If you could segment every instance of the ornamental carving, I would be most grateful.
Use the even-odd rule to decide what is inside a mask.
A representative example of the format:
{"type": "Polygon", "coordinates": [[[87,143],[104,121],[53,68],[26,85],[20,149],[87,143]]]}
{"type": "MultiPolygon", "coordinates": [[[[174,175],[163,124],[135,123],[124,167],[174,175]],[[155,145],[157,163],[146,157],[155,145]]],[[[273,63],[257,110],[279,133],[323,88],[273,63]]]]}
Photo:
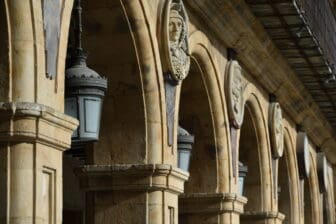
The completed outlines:
{"type": "Polygon", "coordinates": [[[283,131],[282,116],[282,112],[279,103],[271,103],[270,108],[270,119],[269,124],[271,137],[271,141],[273,153],[273,158],[278,158],[282,157],[284,149],[284,136],[283,131]]]}
{"type": "Polygon", "coordinates": [[[298,164],[299,168],[300,178],[305,178],[309,177],[310,173],[310,168],[311,164],[310,161],[310,157],[308,145],[308,138],[306,133],[304,132],[298,132],[297,136],[297,140],[296,145],[297,150],[298,164]]]}
{"type": "Polygon", "coordinates": [[[178,82],[184,80],[187,76],[189,72],[190,64],[189,50],[188,33],[188,17],[182,1],[176,0],[170,0],[168,4],[166,12],[164,35],[164,39],[165,61],[166,69],[174,80],[178,82]]]}
{"type": "Polygon", "coordinates": [[[228,98],[228,107],[231,124],[235,127],[239,129],[242,124],[244,115],[244,101],[243,92],[244,86],[242,73],[242,69],[238,62],[235,60],[229,61],[226,70],[226,81],[228,85],[226,89],[226,94],[228,98]]]}

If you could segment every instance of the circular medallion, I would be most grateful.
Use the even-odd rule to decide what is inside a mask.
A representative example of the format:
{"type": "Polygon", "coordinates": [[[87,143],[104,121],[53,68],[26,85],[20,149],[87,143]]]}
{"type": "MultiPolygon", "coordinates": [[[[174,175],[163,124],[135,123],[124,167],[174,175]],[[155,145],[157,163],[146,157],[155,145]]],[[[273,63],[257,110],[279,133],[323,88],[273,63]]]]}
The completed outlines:
{"type": "Polygon", "coordinates": [[[171,76],[175,81],[179,82],[185,79],[189,73],[190,65],[188,34],[188,17],[184,6],[182,1],[174,0],[170,0],[166,8],[166,12],[164,28],[164,47],[163,47],[165,55],[164,60],[165,69],[171,76]]]}
{"type": "Polygon", "coordinates": [[[304,132],[298,132],[297,139],[297,146],[296,144],[297,149],[298,163],[300,175],[301,178],[305,178],[309,177],[310,171],[310,158],[308,144],[308,138],[306,133],[304,132]]]}
{"type": "Polygon", "coordinates": [[[282,112],[279,103],[271,103],[270,106],[270,119],[269,124],[271,141],[273,156],[275,158],[279,158],[283,156],[284,146],[284,136],[283,131],[282,116],[282,112]]]}
{"type": "Polygon", "coordinates": [[[324,153],[322,152],[318,153],[317,154],[317,169],[319,184],[321,193],[322,192],[326,192],[328,188],[328,167],[327,160],[324,153]]]}
{"type": "Polygon", "coordinates": [[[226,93],[228,104],[228,108],[230,120],[232,125],[237,128],[240,128],[242,124],[244,116],[244,109],[243,86],[243,82],[242,69],[238,62],[236,60],[232,60],[228,62],[226,70],[226,82],[227,84],[226,93]]]}

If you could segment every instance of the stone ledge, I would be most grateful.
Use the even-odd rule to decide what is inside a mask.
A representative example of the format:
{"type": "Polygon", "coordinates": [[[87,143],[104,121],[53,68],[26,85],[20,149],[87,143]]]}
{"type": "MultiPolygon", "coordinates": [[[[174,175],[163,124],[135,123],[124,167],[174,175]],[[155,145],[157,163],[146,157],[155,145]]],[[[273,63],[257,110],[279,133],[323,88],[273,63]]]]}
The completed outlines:
{"type": "Polygon", "coordinates": [[[82,189],[86,191],[121,191],[125,190],[138,191],[149,191],[164,190],[176,193],[182,193],[184,190],[184,182],[188,180],[189,174],[180,169],[174,167],[170,165],[162,164],[129,164],[125,165],[88,165],[80,167],[74,170],[76,174],[80,179],[80,184],[82,189]]]}
{"type": "Polygon", "coordinates": [[[248,211],[241,215],[241,219],[256,220],[261,220],[274,219],[279,221],[283,221],[285,219],[285,215],[279,212],[275,211],[248,211]]]}
{"type": "Polygon", "coordinates": [[[0,141],[18,142],[22,141],[29,142],[37,142],[55,147],[60,150],[64,150],[71,147],[71,136],[73,132],[77,127],[78,121],[70,116],[60,113],[49,107],[40,104],[24,102],[0,102],[0,141]]]}
{"type": "Polygon", "coordinates": [[[236,194],[228,193],[195,193],[193,194],[182,194],[179,198],[179,206],[181,214],[212,214],[233,213],[242,214],[244,211],[244,206],[247,202],[247,199],[244,197],[236,194]]]}

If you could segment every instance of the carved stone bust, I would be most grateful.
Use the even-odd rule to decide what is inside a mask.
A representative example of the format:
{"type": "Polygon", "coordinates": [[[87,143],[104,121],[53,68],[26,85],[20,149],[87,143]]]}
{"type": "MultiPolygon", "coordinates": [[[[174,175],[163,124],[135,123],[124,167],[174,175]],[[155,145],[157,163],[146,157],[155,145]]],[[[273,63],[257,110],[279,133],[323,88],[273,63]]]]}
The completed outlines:
{"type": "Polygon", "coordinates": [[[231,123],[234,127],[238,128],[242,125],[244,114],[244,101],[243,94],[244,86],[242,73],[242,69],[238,62],[235,60],[229,61],[226,70],[226,81],[228,85],[226,89],[226,94],[228,98],[228,109],[231,123]]]}
{"type": "Polygon", "coordinates": [[[165,47],[167,56],[166,59],[167,68],[172,78],[176,81],[181,81],[185,79],[188,74],[190,66],[189,48],[188,37],[188,18],[184,7],[182,1],[171,1],[168,7],[166,22],[167,26],[165,36],[166,40],[165,47]]]}
{"type": "Polygon", "coordinates": [[[273,152],[273,157],[278,158],[282,157],[284,149],[284,136],[283,131],[282,116],[282,112],[279,103],[275,102],[270,104],[270,118],[269,122],[270,128],[271,141],[273,152]]]}

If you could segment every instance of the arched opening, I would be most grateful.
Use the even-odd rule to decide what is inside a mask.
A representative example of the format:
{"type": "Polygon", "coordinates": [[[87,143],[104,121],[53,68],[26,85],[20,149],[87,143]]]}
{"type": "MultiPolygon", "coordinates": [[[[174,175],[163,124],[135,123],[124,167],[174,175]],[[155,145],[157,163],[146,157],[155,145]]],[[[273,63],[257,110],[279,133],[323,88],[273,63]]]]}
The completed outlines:
{"type": "Polygon", "coordinates": [[[301,188],[299,184],[299,173],[297,167],[296,152],[291,133],[290,128],[286,127],[284,130],[284,152],[283,157],[279,159],[278,172],[278,211],[285,215],[284,223],[296,223],[300,222],[301,218],[301,206],[302,202],[300,202],[301,188]]]}
{"type": "Polygon", "coordinates": [[[208,96],[202,79],[201,71],[195,61],[193,60],[191,64],[191,69],[187,80],[184,81],[182,87],[180,100],[179,121],[181,126],[191,132],[195,137],[195,143],[193,147],[193,152],[191,158],[189,171],[190,175],[189,179],[185,184],[185,193],[194,193],[215,192],[217,187],[216,176],[216,150],[214,138],[214,130],[208,96]]]}
{"type": "Polygon", "coordinates": [[[129,25],[120,2],[99,0],[97,1],[83,1],[83,13],[84,33],[83,44],[85,48],[90,54],[88,58],[88,65],[100,74],[104,76],[108,79],[108,91],[104,99],[99,141],[95,144],[94,149],[100,149],[92,151],[91,158],[95,164],[141,164],[146,162],[146,124],[142,85],[141,77],[135,49],[129,25]]]}
{"type": "Polygon", "coordinates": [[[330,211],[328,200],[328,192],[324,192],[326,193],[323,193],[321,199],[322,197],[323,209],[323,224],[331,224],[331,220],[330,211]]]}
{"type": "Polygon", "coordinates": [[[1,84],[0,93],[0,101],[8,101],[9,91],[9,71],[10,73],[9,66],[10,66],[9,51],[10,48],[8,39],[9,37],[7,19],[7,14],[6,10],[5,1],[1,1],[0,4],[0,57],[0,86],[1,84]]]}
{"type": "Polygon", "coordinates": [[[329,166],[331,166],[329,163],[328,168],[328,176],[327,187],[327,191],[322,194],[323,206],[323,223],[326,224],[330,224],[335,223],[335,220],[336,218],[334,214],[335,211],[333,210],[334,206],[334,195],[333,193],[334,187],[332,183],[333,177],[332,178],[332,173],[333,169],[329,166]]]}
{"type": "Polygon", "coordinates": [[[305,179],[304,182],[304,223],[307,224],[313,224],[314,222],[314,216],[313,205],[312,201],[313,195],[311,187],[311,183],[310,183],[309,179],[305,179]]]}
{"type": "Polygon", "coordinates": [[[211,100],[208,94],[208,90],[204,78],[205,75],[196,60],[192,60],[189,74],[186,80],[184,80],[181,89],[179,115],[179,125],[195,136],[195,142],[193,147],[189,170],[190,175],[189,179],[185,184],[185,194],[179,198],[179,223],[200,223],[200,219],[204,222],[208,222],[214,217],[210,215],[206,216],[199,213],[184,213],[185,207],[185,201],[186,197],[196,198],[203,193],[215,193],[217,190],[217,155],[216,144],[214,134],[214,128],[211,110],[211,100]]]}
{"type": "Polygon", "coordinates": [[[278,210],[285,215],[285,219],[283,220],[283,224],[286,224],[293,223],[291,211],[292,211],[291,188],[294,184],[292,180],[291,181],[289,166],[290,166],[289,161],[289,150],[288,145],[289,144],[285,143],[285,148],[283,157],[279,159],[278,176],[278,210]]]}
{"type": "Polygon", "coordinates": [[[239,161],[244,165],[248,167],[248,172],[244,182],[244,189],[243,196],[247,197],[248,201],[244,208],[245,212],[241,219],[241,223],[250,223],[248,214],[252,212],[261,211],[262,209],[262,200],[261,177],[261,172],[259,150],[258,139],[255,125],[253,119],[252,114],[248,107],[245,107],[245,113],[244,118],[240,133],[239,148],[239,161]]]}
{"type": "MultiPolygon", "coordinates": [[[[126,199],[122,197],[115,197],[110,193],[106,193],[104,197],[99,197],[92,193],[85,193],[79,188],[78,178],[73,174],[73,170],[80,165],[87,164],[105,165],[124,164],[143,164],[147,162],[146,147],[146,121],[142,80],[140,69],[132,35],[123,7],[119,1],[112,1],[99,0],[95,1],[82,1],[83,29],[82,39],[83,43],[83,49],[88,52],[87,66],[108,79],[108,90],[105,95],[101,120],[99,141],[86,147],[84,151],[80,152],[76,149],[64,157],[64,178],[63,183],[64,189],[63,200],[64,204],[63,213],[64,224],[77,224],[91,222],[96,214],[96,208],[104,205],[104,210],[112,215],[118,211],[113,210],[113,203],[120,204],[126,199]]],[[[69,45],[71,45],[71,35],[70,31],[69,45]]]]}

